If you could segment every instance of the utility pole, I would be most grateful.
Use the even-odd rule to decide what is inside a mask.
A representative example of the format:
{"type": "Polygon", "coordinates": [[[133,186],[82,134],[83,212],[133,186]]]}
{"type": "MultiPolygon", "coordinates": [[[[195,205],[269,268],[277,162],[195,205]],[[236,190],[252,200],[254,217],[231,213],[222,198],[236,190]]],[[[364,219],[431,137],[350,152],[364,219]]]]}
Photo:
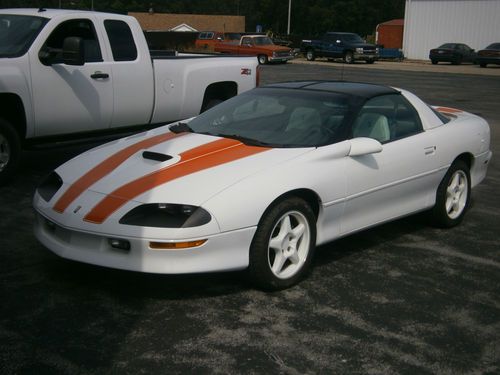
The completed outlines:
{"type": "Polygon", "coordinates": [[[288,15],[288,21],[287,34],[289,37],[290,33],[290,29],[291,15],[291,6],[292,0],[289,0],[288,15]]]}

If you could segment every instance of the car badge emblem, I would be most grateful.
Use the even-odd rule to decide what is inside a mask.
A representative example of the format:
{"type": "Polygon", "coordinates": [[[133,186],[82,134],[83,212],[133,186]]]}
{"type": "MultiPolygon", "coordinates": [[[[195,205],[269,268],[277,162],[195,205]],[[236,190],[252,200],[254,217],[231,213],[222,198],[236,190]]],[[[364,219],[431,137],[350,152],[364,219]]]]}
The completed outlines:
{"type": "Polygon", "coordinates": [[[83,206],[78,205],[80,206],[77,206],[73,212],[74,213],[76,214],[82,207],[83,206]]]}

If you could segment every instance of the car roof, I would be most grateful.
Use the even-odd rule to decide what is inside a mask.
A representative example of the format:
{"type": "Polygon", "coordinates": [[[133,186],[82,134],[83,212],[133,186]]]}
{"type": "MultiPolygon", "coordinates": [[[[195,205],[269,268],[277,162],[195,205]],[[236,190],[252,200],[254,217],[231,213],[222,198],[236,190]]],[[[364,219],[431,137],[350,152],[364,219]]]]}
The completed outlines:
{"type": "Polygon", "coordinates": [[[268,88],[281,88],[303,90],[323,91],[335,93],[338,93],[366,98],[382,95],[399,93],[399,91],[391,87],[375,84],[354,82],[338,81],[296,81],[292,82],[288,82],[271,84],[261,87],[268,88]]]}

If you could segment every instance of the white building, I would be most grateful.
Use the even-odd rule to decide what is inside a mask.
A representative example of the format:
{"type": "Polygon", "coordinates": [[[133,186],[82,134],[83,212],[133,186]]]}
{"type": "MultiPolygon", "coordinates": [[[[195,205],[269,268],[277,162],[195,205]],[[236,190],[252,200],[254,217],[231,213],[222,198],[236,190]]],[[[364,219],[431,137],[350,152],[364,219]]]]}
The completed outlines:
{"type": "Polygon", "coordinates": [[[464,43],[476,50],[482,49],[494,42],[500,42],[500,0],[406,0],[404,29],[403,46],[404,57],[411,59],[428,59],[429,50],[448,42],[464,43]]]}

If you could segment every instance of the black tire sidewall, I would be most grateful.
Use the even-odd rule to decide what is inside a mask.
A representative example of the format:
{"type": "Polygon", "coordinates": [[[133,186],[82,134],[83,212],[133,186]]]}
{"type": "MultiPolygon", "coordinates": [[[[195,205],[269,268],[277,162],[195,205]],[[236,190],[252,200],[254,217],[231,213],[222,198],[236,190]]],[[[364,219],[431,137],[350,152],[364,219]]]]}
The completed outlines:
{"type": "Polygon", "coordinates": [[[345,52],[343,59],[346,64],[353,64],[354,62],[354,56],[352,52],[350,51],[346,51],[348,52],[345,52]],[[348,57],[349,55],[350,57],[350,58],[348,57]]]}
{"type": "Polygon", "coordinates": [[[7,182],[16,169],[19,162],[20,157],[21,147],[20,143],[19,136],[13,126],[6,120],[0,119],[0,132],[7,141],[9,145],[10,153],[10,157],[8,162],[4,169],[0,173],[0,184],[7,182]]]}
{"type": "Polygon", "coordinates": [[[258,59],[259,64],[264,65],[262,64],[267,64],[268,60],[268,57],[265,55],[260,55],[259,54],[258,59]]]}
{"type": "Polygon", "coordinates": [[[256,286],[269,291],[287,288],[295,284],[307,274],[310,268],[314,255],[316,240],[316,218],[311,208],[303,199],[296,197],[290,197],[275,203],[265,212],[260,221],[250,247],[248,273],[251,280],[256,286]],[[294,275],[287,279],[281,279],[275,276],[270,268],[268,260],[268,246],[272,231],[280,218],[289,211],[298,211],[305,217],[308,222],[310,231],[310,238],[309,251],[306,259],[301,269],[294,275]]]}
{"type": "Polygon", "coordinates": [[[449,228],[459,224],[463,219],[469,207],[471,196],[471,184],[470,171],[468,165],[462,160],[456,160],[450,167],[438,187],[436,194],[436,202],[434,207],[431,212],[431,219],[433,224],[438,227],[445,228],[449,228]],[[446,192],[451,179],[455,172],[462,170],[467,177],[467,196],[464,209],[458,217],[454,219],[450,218],[446,210],[446,192]]]}

